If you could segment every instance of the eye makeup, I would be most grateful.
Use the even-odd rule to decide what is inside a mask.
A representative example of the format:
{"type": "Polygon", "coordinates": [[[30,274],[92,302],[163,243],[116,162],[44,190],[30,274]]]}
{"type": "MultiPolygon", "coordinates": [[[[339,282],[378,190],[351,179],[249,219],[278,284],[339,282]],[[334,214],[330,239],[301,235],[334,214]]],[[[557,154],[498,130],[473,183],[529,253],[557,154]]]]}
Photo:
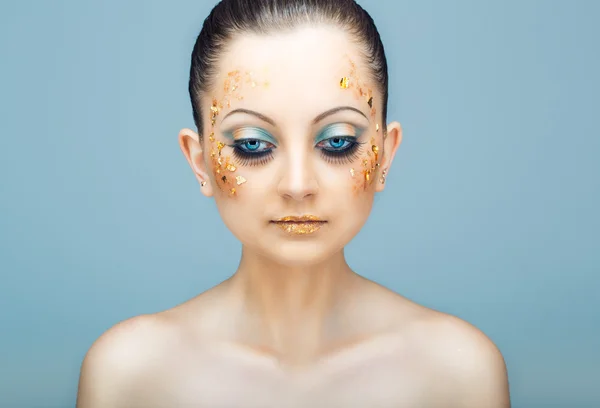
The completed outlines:
{"type": "Polygon", "coordinates": [[[315,139],[316,145],[320,150],[322,157],[328,162],[334,164],[341,164],[354,161],[360,152],[361,147],[364,143],[357,141],[364,131],[364,129],[345,123],[335,123],[324,128],[315,139]]]}
{"type": "Polygon", "coordinates": [[[230,141],[229,147],[233,149],[233,158],[242,166],[247,166],[264,165],[273,158],[273,151],[277,145],[275,138],[262,128],[250,126],[246,126],[237,128],[232,131],[223,133],[230,141]]]}

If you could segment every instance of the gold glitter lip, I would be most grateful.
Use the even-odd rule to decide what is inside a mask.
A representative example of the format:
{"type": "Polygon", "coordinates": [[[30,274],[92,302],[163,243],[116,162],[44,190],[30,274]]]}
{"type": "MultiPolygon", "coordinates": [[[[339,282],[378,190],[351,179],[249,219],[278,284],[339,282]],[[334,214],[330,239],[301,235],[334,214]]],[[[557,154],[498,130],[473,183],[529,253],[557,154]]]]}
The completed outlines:
{"type": "Polygon", "coordinates": [[[306,215],[302,216],[288,216],[272,221],[277,227],[290,234],[301,235],[312,234],[319,230],[326,222],[313,215],[306,215]]]}

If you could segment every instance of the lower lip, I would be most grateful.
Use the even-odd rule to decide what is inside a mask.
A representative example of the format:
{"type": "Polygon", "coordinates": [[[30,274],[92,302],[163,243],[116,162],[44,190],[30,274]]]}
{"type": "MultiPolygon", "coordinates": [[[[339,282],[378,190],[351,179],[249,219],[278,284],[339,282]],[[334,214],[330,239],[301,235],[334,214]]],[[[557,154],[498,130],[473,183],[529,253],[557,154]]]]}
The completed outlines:
{"type": "Polygon", "coordinates": [[[304,222],[273,222],[275,225],[285,232],[292,235],[305,235],[312,234],[318,231],[325,223],[324,221],[308,221],[304,222]]]}

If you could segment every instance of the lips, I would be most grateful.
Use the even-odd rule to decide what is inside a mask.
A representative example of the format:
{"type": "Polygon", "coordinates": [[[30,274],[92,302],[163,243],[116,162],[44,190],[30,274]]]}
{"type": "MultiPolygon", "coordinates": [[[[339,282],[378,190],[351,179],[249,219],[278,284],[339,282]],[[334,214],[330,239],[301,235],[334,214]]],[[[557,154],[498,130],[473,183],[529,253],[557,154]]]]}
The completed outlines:
{"type": "Polygon", "coordinates": [[[295,235],[305,235],[317,232],[326,222],[320,219],[319,217],[311,215],[304,215],[300,216],[287,216],[276,220],[270,221],[282,230],[287,233],[295,235]]]}

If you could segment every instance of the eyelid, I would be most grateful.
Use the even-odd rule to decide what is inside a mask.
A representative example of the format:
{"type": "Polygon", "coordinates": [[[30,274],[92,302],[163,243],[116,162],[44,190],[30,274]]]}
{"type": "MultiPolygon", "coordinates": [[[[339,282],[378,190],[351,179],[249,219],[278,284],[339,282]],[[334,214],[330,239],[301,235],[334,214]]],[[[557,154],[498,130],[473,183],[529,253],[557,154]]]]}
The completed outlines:
{"type": "Polygon", "coordinates": [[[261,128],[252,126],[243,126],[234,129],[228,133],[234,141],[252,139],[264,141],[275,145],[278,143],[271,134],[265,130],[261,128]]]}
{"type": "Polygon", "coordinates": [[[346,123],[334,123],[326,127],[319,133],[315,139],[315,143],[319,143],[330,138],[341,137],[353,138],[357,138],[361,135],[364,130],[356,126],[346,123]]]}

